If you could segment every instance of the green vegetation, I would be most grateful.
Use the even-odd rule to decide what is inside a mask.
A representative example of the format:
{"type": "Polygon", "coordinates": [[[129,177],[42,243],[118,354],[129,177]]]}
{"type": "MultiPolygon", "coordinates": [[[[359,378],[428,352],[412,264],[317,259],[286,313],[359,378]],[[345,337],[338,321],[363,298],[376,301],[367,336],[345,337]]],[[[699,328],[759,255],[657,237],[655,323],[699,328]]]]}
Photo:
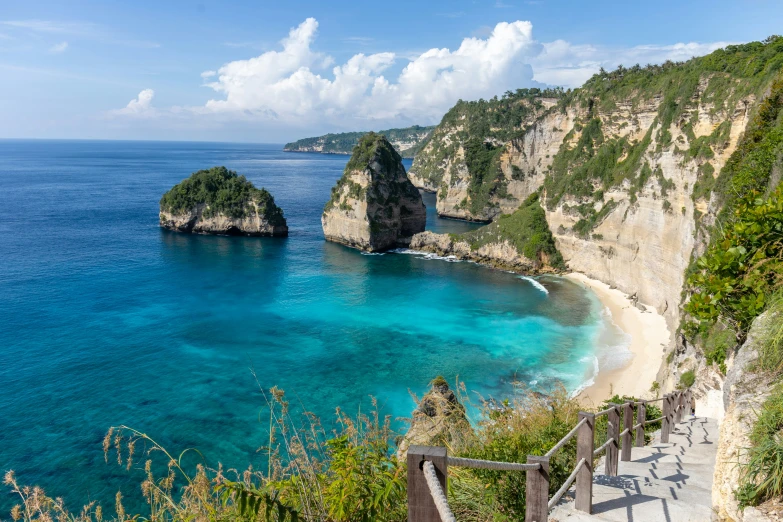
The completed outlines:
{"type": "Polygon", "coordinates": [[[539,194],[533,193],[514,213],[502,215],[494,222],[476,230],[459,235],[457,238],[468,242],[473,250],[477,250],[485,245],[507,241],[516,248],[517,252],[536,263],[541,264],[545,263],[557,269],[565,268],[562,256],[556,248],[554,240],[547,223],[545,213],[539,202],[539,194]]]}
{"type": "Polygon", "coordinates": [[[684,388],[688,388],[692,386],[695,382],[696,376],[694,370],[689,370],[685,372],[680,376],[680,385],[684,388]]]}
{"type": "Polygon", "coordinates": [[[757,505],[769,499],[783,496],[783,437],[780,432],[783,428],[783,386],[779,385],[765,401],[750,436],[751,446],[747,451],[748,462],[742,466],[742,474],[740,486],[736,493],[736,497],[743,508],[748,506],[757,505]]]}
{"type": "MultiPolygon", "coordinates": [[[[673,184],[641,159],[655,139],[658,152],[672,145],[671,126],[676,124],[688,139],[688,146],[682,153],[685,160],[702,161],[699,180],[694,190],[694,199],[707,198],[714,187],[722,194],[735,194],[727,185],[727,180],[736,178],[731,168],[716,182],[713,168],[707,161],[727,145],[731,127],[728,118],[720,123],[710,135],[696,138],[693,129],[698,114],[694,109],[697,103],[710,104],[712,116],[731,114],[741,99],[751,95],[761,98],[783,66],[783,37],[771,37],[765,41],[728,47],[706,56],[679,63],[668,62],[661,65],[628,68],[620,67],[615,71],[596,74],[581,88],[567,94],[560,102],[561,110],[574,103],[587,109],[587,116],[567,137],[554,159],[544,184],[547,195],[547,208],[554,209],[566,195],[589,201],[599,201],[597,194],[626,182],[630,183],[631,202],[652,176],[658,177],[663,197],[673,184]],[[640,141],[630,141],[626,138],[607,138],[603,130],[605,115],[615,110],[620,102],[639,108],[657,97],[663,98],[655,120],[640,141]],[[575,139],[574,146],[568,144],[575,139]]],[[[583,235],[590,231],[591,206],[583,205],[585,223],[580,224],[578,234],[583,235]]],[[[775,119],[769,116],[761,116],[767,123],[775,119]]],[[[776,141],[776,137],[767,137],[767,141],[776,141]]]]}
{"type": "Polygon", "coordinates": [[[209,217],[215,214],[223,214],[233,218],[245,218],[250,201],[257,203],[259,213],[273,225],[285,225],[282,209],[276,206],[270,193],[263,188],[257,189],[244,177],[221,166],[195,172],[187,179],[176,185],[162,196],[160,203],[161,210],[175,214],[189,213],[196,206],[206,204],[203,217],[209,217]]]}
{"type": "Polygon", "coordinates": [[[346,173],[353,170],[365,170],[374,159],[378,161],[384,170],[388,172],[396,172],[396,170],[401,163],[401,158],[399,154],[382,134],[371,132],[366,134],[361,138],[353,149],[352,155],[345,168],[346,173]]]}
{"type": "Polygon", "coordinates": [[[697,268],[689,276],[687,282],[693,293],[684,309],[693,319],[682,328],[690,335],[706,332],[720,319],[741,335],[747,331],[752,321],[765,310],[773,293],[783,284],[783,186],[779,186],[768,198],[753,192],[747,195],[735,208],[733,221],[724,224],[723,234],[719,235],[707,251],[697,262],[697,268]]]}
{"type": "Polygon", "coordinates": [[[490,100],[481,100],[470,102],[460,101],[450,109],[428,139],[421,153],[416,156],[411,171],[434,187],[439,186],[443,178],[446,160],[455,158],[460,144],[472,158],[466,158],[466,163],[472,178],[469,193],[471,201],[467,202],[470,209],[483,209],[492,194],[503,198],[504,183],[497,159],[504,149],[502,144],[522,134],[524,130],[544,109],[541,98],[561,98],[565,93],[560,89],[542,89],[532,88],[506,92],[501,98],[495,97],[490,100]]]}
{"type": "MultiPolygon", "coordinates": [[[[336,206],[345,212],[353,209],[348,199],[365,199],[370,203],[377,202],[386,215],[369,215],[371,231],[379,232],[384,225],[382,218],[391,218],[393,210],[390,205],[398,204],[401,198],[414,199],[420,196],[418,192],[403,175],[404,170],[400,156],[383,135],[371,132],[364,135],[354,148],[352,156],[347,163],[343,174],[332,189],[330,200],[325,204],[324,213],[336,206]],[[376,191],[373,186],[363,187],[351,178],[355,171],[364,172],[374,161],[380,165],[380,169],[375,175],[386,176],[383,191],[376,191]]],[[[401,207],[400,213],[411,212],[407,208],[401,207]]]]}
{"type": "MultiPolygon", "coordinates": [[[[327,431],[311,413],[293,414],[284,392],[276,387],[264,392],[268,408],[259,415],[268,430],[268,440],[258,451],[269,458],[265,469],[231,470],[211,467],[197,450],[171,453],[146,434],[126,427],[111,428],[102,442],[106,462],[141,475],[142,483],[130,500],[144,508],[138,513],[125,511],[123,494],[117,493],[113,514],[92,501],[79,512],[69,513],[61,500],[48,497],[42,489],[21,487],[12,471],[6,472],[5,483],[20,499],[10,516],[15,521],[57,520],[79,522],[129,522],[133,520],[283,522],[299,520],[401,522],[407,519],[406,463],[396,458],[389,416],[380,417],[375,400],[370,414],[350,418],[338,409],[333,430],[327,431]]],[[[480,417],[476,424],[454,423],[447,442],[452,456],[525,463],[528,455],[543,455],[574,427],[583,406],[562,387],[547,395],[517,392],[510,400],[479,404],[480,417]]],[[[448,501],[458,520],[495,521],[524,520],[526,473],[455,467],[449,469],[448,501]]],[[[572,438],[550,460],[550,496],[559,489],[576,464],[576,438],[572,438]]],[[[600,445],[606,432],[606,416],[598,420],[596,446],[600,445]]],[[[661,410],[651,403],[647,409],[647,420],[661,416],[661,410]]],[[[597,410],[606,408],[608,402],[621,403],[635,398],[615,396],[597,410]]],[[[468,397],[463,384],[458,386],[462,409],[468,397]]],[[[432,383],[442,385],[446,381],[438,376],[432,383]]],[[[655,425],[647,425],[646,432],[659,428],[655,425]]]]}
{"type": "MultiPolygon", "coordinates": [[[[313,151],[319,147],[323,153],[342,154],[351,154],[353,149],[367,132],[348,132],[344,133],[328,134],[323,136],[301,139],[284,145],[284,151],[313,151]]],[[[424,127],[416,125],[410,127],[390,129],[376,132],[384,136],[392,143],[414,143],[413,145],[402,150],[395,148],[402,157],[411,158],[421,149],[434,126],[424,127]]]]}
{"type": "Polygon", "coordinates": [[[704,175],[708,188],[700,188],[701,178],[694,188],[694,198],[707,197],[710,187],[723,203],[713,234],[713,241],[704,255],[695,262],[689,271],[686,286],[691,298],[683,309],[689,316],[682,330],[693,339],[699,340],[708,362],[718,364],[724,372],[727,352],[743,340],[752,321],[769,306],[771,299],[783,281],[780,274],[783,261],[783,188],[779,187],[783,138],[783,76],[772,83],[767,97],[760,104],[735,152],[731,156],[717,178],[713,180],[713,168],[705,169],[704,175]]]}

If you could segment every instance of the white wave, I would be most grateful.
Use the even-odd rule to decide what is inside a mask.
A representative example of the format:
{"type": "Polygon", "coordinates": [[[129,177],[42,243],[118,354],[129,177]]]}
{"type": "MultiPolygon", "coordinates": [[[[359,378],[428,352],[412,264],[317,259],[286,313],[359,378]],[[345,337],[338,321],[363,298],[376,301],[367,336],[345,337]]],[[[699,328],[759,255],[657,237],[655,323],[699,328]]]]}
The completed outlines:
{"type": "Polygon", "coordinates": [[[415,255],[423,259],[430,260],[441,260],[449,262],[458,262],[462,261],[453,255],[445,256],[441,256],[433,253],[421,251],[405,248],[397,248],[399,249],[390,250],[389,252],[401,254],[411,255],[415,255]]]}
{"type": "Polygon", "coordinates": [[[543,292],[548,295],[550,293],[549,292],[546,287],[536,280],[528,276],[519,276],[520,279],[522,279],[526,280],[532,284],[535,288],[543,292]]]}
{"type": "Polygon", "coordinates": [[[592,356],[586,356],[581,358],[579,362],[588,363],[592,358],[593,365],[593,369],[591,374],[589,378],[582,383],[572,392],[571,397],[575,397],[584,390],[589,387],[595,384],[595,379],[597,378],[599,371],[599,359],[594,355],[592,356]]]}
{"type": "Polygon", "coordinates": [[[378,256],[386,254],[383,252],[361,252],[361,255],[372,256],[378,255],[378,256]]]}

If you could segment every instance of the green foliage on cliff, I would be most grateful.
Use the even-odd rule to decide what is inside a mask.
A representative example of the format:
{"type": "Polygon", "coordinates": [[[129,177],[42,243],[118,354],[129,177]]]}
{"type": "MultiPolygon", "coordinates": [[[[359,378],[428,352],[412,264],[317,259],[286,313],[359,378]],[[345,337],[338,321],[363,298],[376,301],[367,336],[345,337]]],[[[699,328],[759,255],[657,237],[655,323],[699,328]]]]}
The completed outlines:
{"type": "MultiPolygon", "coordinates": [[[[352,156],[347,163],[342,176],[331,190],[331,196],[324,208],[324,213],[336,206],[342,210],[353,210],[346,198],[357,199],[366,198],[368,202],[378,202],[385,207],[386,211],[391,212],[390,204],[398,204],[401,198],[419,198],[418,190],[401,174],[405,170],[400,156],[383,135],[371,132],[364,135],[354,148],[352,156]],[[380,181],[377,176],[383,177],[384,191],[376,191],[373,186],[364,187],[352,180],[352,176],[355,171],[363,172],[369,168],[373,162],[377,162],[381,168],[373,173],[373,181],[380,181]]],[[[373,218],[384,216],[377,216],[367,215],[371,222],[371,229],[376,232],[383,224],[373,218]]]]}
{"type": "Polygon", "coordinates": [[[736,497],[742,508],[760,504],[767,500],[783,496],[783,437],[780,432],[783,428],[783,386],[778,385],[763,404],[759,416],[750,436],[751,447],[746,450],[747,462],[741,466],[742,472],[740,486],[736,492],[736,497]]]}
{"type": "MultiPolygon", "coordinates": [[[[535,116],[543,111],[542,98],[561,98],[565,93],[560,89],[543,89],[532,88],[506,92],[501,98],[495,97],[489,100],[467,101],[461,100],[444,115],[443,119],[424,145],[421,153],[416,156],[411,171],[434,186],[440,185],[444,172],[444,161],[448,158],[454,159],[459,145],[477,151],[478,145],[487,142],[495,144],[487,147],[498,153],[502,150],[497,142],[504,142],[521,134],[524,128],[534,120],[535,116]]],[[[499,168],[493,167],[490,171],[481,170],[482,162],[475,171],[477,165],[466,164],[472,176],[479,176],[478,180],[472,181],[471,196],[481,198],[482,194],[492,193],[498,181],[499,168]]]]}
{"type": "Polygon", "coordinates": [[[490,244],[496,244],[507,241],[522,255],[536,263],[541,264],[545,263],[554,268],[559,269],[566,268],[562,256],[555,246],[554,239],[547,223],[545,213],[539,202],[539,195],[535,192],[513,213],[500,216],[495,222],[470,232],[459,235],[458,238],[467,241],[470,245],[472,250],[477,250],[483,246],[490,244]]]}
{"type": "MultiPolygon", "coordinates": [[[[317,137],[305,138],[284,145],[284,151],[309,151],[321,147],[323,153],[342,154],[351,154],[353,149],[367,132],[332,133],[317,137]]],[[[412,158],[421,147],[430,133],[436,127],[432,126],[424,127],[415,125],[410,127],[383,130],[376,132],[385,136],[391,142],[414,143],[410,147],[397,151],[404,157],[412,158]]]]}
{"type": "MultiPolygon", "coordinates": [[[[629,180],[632,200],[649,178],[642,158],[655,139],[657,153],[672,145],[671,125],[677,126],[688,139],[687,147],[680,152],[686,160],[708,160],[727,145],[731,127],[728,119],[741,99],[751,96],[761,98],[775,77],[783,68],[783,37],[771,37],[765,41],[725,47],[710,54],[681,63],[667,62],[661,65],[621,67],[612,72],[602,71],[563,99],[561,104],[576,104],[587,109],[588,118],[567,137],[553,161],[545,182],[548,208],[552,209],[567,195],[579,198],[594,198],[596,187],[605,190],[629,180]],[[620,103],[632,105],[632,113],[657,98],[662,98],[656,118],[642,139],[636,142],[623,138],[606,138],[603,129],[607,113],[615,111],[620,103]],[[712,116],[725,118],[709,135],[696,138],[693,130],[698,114],[694,109],[698,103],[709,104],[712,116]],[[574,137],[577,141],[573,147],[568,144],[574,137]]],[[[707,197],[714,184],[707,176],[712,176],[711,167],[704,167],[704,175],[699,181],[698,197],[707,197]]],[[[716,187],[721,190],[726,188],[719,182],[716,187]]]]}
{"type": "Polygon", "coordinates": [[[747,331],[752,321],[767,308],[769,298],[783,283],[783,185],[765,199],[761,194],[751,193],[739,203],[734,211],[734,220],[724,225],[724,231],[697,262],[697,269],[688,277],[687,285],[695,291],[684,309],[694,320],[684,326],[686,332],[692,334],[710,327],[720,319],[728,323],[732,328],[741,333],[747,331]]]}
{"type": "Polygon", "coordinates": [[[263,216],[273,225],[285,225],[283,211],[275,205],[273,196],[263,188],[257,189],[243,176],[222,166],[205,170],[199,170],[175,186],[163,195],[160,201],[160,210],[176,214],[188,213],[198,205],[206,204],[207,208],[203,212],[204,217],[209,217],[215,214],[223,214],[233,218],[242,218],[246,216],[250,202],[256,202],[259,214],[263,216]]]}

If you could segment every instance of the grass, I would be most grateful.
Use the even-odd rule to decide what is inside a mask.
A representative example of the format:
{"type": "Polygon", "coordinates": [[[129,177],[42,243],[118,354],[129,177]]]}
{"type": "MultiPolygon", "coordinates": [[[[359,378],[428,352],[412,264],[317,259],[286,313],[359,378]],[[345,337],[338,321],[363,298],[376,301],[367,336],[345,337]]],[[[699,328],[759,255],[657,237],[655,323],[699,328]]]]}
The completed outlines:
{"type": "Polygon", "coordinates": [[[743,465],[740,486],[736,492],[736,497],[742,507],[757,505],[769,499],[783,496],[783,431],[783,386],[779,385],[764,403],[756,423],[750,436],[751,446],[747,451],[747,462],[743,465]]]}

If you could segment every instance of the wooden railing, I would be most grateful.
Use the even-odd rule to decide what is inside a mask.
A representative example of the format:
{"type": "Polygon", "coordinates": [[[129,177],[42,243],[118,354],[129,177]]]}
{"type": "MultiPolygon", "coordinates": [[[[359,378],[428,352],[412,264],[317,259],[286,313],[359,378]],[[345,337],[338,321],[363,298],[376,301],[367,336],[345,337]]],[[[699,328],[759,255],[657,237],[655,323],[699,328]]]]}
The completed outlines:
{"type": "Polygon", "coordinates": [[[456,520],[449,507],[446,494],[449,466],[512,471],[525,471],[526,477],[525,522],[543,522],[547,520],[548,512],[575,482],[575,508],[588,514],[592,513],[592,489],[595,458],[605,451],[604,473],[608,476],[617,476],[618,461],[631,461],[633,446],[640,447],[645,443],[644,429],[646,425],[661,421],[661,442],[667,442],[674,426],[682,421],[683,414],[690,414],[693,400],[692,393],[690,389],[667,394],[659,399],[613,404],[607,409],[596,413],[580,412],[576,426],[543,456],[528,455],[526,463],[499,462],[448,456],[446,447],[409,446],[407,457],[408,522],[452,522],[456,520]],[[576,466],[557,492],[549,498],[550,480],[549,474],[550,458],[576,435],[576,466]],[[607,440],[594,450],[596,418],[607,415],[607,440]],[[662,400],[662,417],[646,420],[647,405],[662,400]],[[634,410],[636,406],[636,423],[634,423],[634,410]],[[623,430],[619,431],[622,417],[623,430]]]}

